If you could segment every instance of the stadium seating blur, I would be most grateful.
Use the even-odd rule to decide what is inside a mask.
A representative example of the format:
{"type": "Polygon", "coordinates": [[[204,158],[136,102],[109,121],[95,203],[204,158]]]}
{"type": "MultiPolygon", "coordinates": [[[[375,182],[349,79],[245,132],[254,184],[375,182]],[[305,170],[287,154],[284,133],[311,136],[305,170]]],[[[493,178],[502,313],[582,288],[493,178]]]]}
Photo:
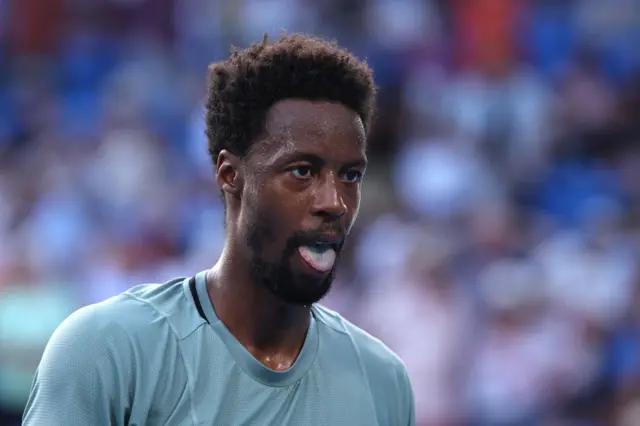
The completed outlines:
{"type": "Polygon", "coordinates": [[[223,243],[223,214],[206,149],[202,104],[208,63],[225,58],[231,45],[245,46],[267,32],[274,38],[284,29],[334,38],[370,63],[380,87],[379,109],[370,142],[371,167],[365,179],[362,209],[334,290],[325,303],[382,339],[404,359],[413,382],[419,426],[490,425],[640,425],[640,23],[640,2],[636,0],[182,0],[0,0],[0,425],[17,426],[37,363],[50,334],[70,312],[144,282],[159,282],[208,268],[215,262],[223,243]]]}

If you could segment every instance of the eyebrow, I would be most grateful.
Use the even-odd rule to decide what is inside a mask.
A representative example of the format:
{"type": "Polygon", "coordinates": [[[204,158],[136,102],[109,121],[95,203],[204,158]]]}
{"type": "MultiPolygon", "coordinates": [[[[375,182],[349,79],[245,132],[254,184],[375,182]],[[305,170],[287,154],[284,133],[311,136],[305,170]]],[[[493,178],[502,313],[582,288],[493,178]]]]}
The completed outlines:
{"type": "MultiPolygon", "coordinates": [[[[327,162],[322,158],[315,154],[294,152],[284,157],[283,162],[287,163],[297,161],[305,161],[310,163],[316,166],[324,166],[327,162]]],[[[346,162],[342,164],[342,168],[363,168],[363,169],[367,167],[367,162],[366,158],[358,158],[360,159],[351,160],[346,162]]]]}

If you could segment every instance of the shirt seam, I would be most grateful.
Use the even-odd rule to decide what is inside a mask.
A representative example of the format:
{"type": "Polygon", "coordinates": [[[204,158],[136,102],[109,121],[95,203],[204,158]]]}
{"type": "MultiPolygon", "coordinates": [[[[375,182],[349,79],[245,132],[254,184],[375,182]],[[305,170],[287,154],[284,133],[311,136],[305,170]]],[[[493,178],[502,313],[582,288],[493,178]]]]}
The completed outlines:
{"type": "Polygon", "coordinates": [[[351,344],[352,348],[356,355],[357,361],[367,387],[367,392],[369,396],[370,402],[376,414],[376,419],[380,425],[380,420],[378,417],[378,413],[376,401],[374,396],[372,393],[372,389],[368,374],[367,373],[366,368],[363,362],[363,358],[355,339],[351,333],[345,332],[347,334],[351,344]]]}
{"type": "MultiPolygon", "coordinates": [[[[141,298],[133,294],[129,293],[124,293],[124,295],[130,298],[151,308],[154,313],[156,313],[157,317],[166,320],[167,325],[168,325],[176,339],[180,341],[184,340],[190,336],[206,323],[202,318],[198,316],[200,323],[186,334],[184,336],[180,337],[175,328],[169,319],[170,315],[162,311],[148,301],[141,298]]],[[[187,298],[183,293],[181,297],[185,299],[187,298]]]]}
{"type": "Polygon", "coordinates": [[[125,293],[126,296],[151,308],[158,317],[166,322],[172,334],[176,340],[181,362],[185,371],[187,379],[187,385],[189,389],[189,402],[190,414],[192,422],[197,425],[199,421],[195,409],[195,402],[193,396],[193,379],[188,368],[187,367],[182,347],[179,343],[189,336],[204,324],[204,322],[200,324],[186,336],[182,338],[179,337],[170,321],[168,319],[168,315],[160,310],[149,302],[134,295],[129,293],[125,293]]]}
{"type": "Polygon", "coordinates": [[[351,336],[347,330],[340,316],[337,315],[320,305],[315,305],[313,309],[314,309],[320,314],[316,316],[316,320],[323,325],[335,331],[344,335],[351,336]],[[331,317],[334,321],[339,323],[341,327],[339,327],[325,320],[325,316],[331,317]]]}

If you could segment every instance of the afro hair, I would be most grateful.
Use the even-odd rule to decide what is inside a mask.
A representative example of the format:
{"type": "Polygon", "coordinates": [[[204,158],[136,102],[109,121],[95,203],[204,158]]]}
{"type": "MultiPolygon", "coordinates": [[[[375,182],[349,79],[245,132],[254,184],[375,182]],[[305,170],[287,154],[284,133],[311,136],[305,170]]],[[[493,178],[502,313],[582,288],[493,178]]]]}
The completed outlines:
{"type": "Polygon", "coordinates": [[[372,71],[367,64],[333,42],[301,34],[284,35],[277,41],[269,44],[266,33],[264,40],[241,50],[233,49],[229,59],[210,65],[208,80],[208,98],[206,102],[206,131],[209,153],[215,167],[220,150],[225,149],[238,156],[244,156],[264,131],[266,115],[269,108],[280,100],[289,99],[322,100],[340,103],[353,110],[360,116],[367,134],[375,106],[376,91],[372,71]]]}

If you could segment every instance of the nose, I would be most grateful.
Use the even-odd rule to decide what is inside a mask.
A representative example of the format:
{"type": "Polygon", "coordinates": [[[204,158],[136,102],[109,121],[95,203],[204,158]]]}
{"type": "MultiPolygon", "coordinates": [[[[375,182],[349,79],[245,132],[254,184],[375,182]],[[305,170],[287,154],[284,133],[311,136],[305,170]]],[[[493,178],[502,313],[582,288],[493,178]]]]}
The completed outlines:
{"type": "Polygon", "coordinates": [[[312,208],[312,213],[316,215],[323,216],[333,219],[339,218],[346,214],[347,211],[347,207],[340,192],[339,183],[332,174],[328,174],[325,178],[318,182],[318,186],[315,192],[314,202],[312,208]]]}

